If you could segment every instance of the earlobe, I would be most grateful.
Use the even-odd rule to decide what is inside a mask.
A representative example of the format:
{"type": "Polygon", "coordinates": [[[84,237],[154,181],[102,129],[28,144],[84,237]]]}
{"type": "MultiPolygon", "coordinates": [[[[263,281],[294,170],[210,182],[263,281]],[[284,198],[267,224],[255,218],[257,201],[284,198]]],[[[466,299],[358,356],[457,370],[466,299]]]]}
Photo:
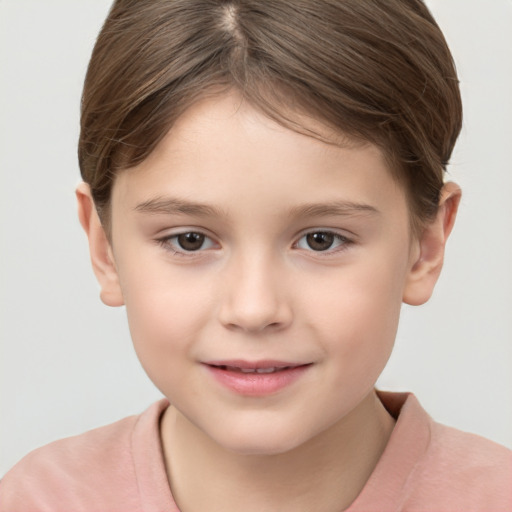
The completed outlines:
{"type": "Polygon", "coordinates": [[[92,267],[101,288],[100,298],[106,305],[115,307],[123,305],[124,301],[121,289],[113,255],[112,248],[98,215],[92,197],[89,185],[82,183],[76,188],[76,194],[78,205],[78,214],[80,222],[88,238],[92,267]]]}
{"type": "Polygon", "coordinates": [[[445,246],[454,224],[458,207],[461,197],[461,188],[454,183],[450,182],[443,186],[438,212],[435,219],[425,227],[421,235],[416,241],[416,245],[403,295],[403,302],[412,305],[420,305],[428,301],[432,294],[443,265],[445,246]]]}

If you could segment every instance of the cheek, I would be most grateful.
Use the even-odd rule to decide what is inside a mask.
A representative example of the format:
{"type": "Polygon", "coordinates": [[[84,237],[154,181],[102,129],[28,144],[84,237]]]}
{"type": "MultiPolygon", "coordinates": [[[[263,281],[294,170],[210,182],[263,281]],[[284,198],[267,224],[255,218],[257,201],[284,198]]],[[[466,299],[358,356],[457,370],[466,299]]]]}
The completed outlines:
{"type": "Polygon", "coordinates": [[[396,268],[377,258],[376,262],[342,268],[334,275],[326,276],[323,283],[316,282],[315,286],[310,286],[309,301],[319,315],[323,316],[324,322],[336,324],[364,332],[373,328],[379,328],[383,334],[396,327],[402,300],[402,293],[404,282],[404,265],[396,265],[396,268]]]}
{"type": "Polygon", "coordinates": [[[204,325],[208,320],[208,302],[207,291],[197,282],[169,272],[169,265],[153,263],[143,270],[126,271],[127,279],[120,279],[125,301],[129,327],[135,350],[143,367],[158,387],[158,375],[172,373],[170,369],[181,359],[193,359],[194,342],[204,325]]]}
{"type": "Polygon", "coordinates": [[[380,257],[366,264],[343,269],[330,279],[325,282],[323,287],[312,288],[309,298],[310,329],[319,328],[325,333],[319,338],[324,340],[324,350],[336,354],[339,364],[343,365],[343,375],[353,378],[359,378],[363,375],[375,375],[375,380],[385,365],[393,347],[399,320],[405,267],[400,261],[387,261],[380,257]]]}

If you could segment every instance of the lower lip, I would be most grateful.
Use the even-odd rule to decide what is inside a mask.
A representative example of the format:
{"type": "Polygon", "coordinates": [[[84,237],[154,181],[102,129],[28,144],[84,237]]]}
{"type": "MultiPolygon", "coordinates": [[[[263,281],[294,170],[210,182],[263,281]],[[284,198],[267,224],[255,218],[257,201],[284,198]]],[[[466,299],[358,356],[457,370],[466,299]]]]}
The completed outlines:
{"type": "Polygon", "coordinates": [[[225,370],[211,365],[204,365],[207,369],[220,384],[238,394],[248,396],[262,396],[274,394],[288,387],[300,378],[308,369],[312,365],[304,365],[283,370],[272,373],[245,373],[234,371],[225,370]]]}

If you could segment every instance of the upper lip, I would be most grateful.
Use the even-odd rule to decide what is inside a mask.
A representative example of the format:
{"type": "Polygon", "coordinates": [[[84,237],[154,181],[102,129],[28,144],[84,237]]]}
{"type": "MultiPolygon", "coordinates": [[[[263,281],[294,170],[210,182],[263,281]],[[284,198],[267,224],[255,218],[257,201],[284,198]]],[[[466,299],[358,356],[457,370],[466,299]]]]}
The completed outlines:
{"type": "Polygon", "coordinates": [[[217,360],[204,362],[207,366],[224,367],[230,367],[249,370],[250,369],[266,369],[273,368],[277,369],[284,368],[292,368],[305,365],[311,363],[302,363],[279,360],[269,360],[249,361],[236,359],[238,360],[217,360]]]}

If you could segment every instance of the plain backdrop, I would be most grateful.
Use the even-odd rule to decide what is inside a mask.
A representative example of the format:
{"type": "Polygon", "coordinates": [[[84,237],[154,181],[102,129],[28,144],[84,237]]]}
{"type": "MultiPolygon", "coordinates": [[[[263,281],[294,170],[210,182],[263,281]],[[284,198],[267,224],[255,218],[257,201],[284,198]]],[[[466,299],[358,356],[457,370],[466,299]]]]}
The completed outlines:
{"type": "MultiPolygon", "coordinates": [[[[0,273],[1,283],[0,312],[0,475],[34,447],[143,411],[159,394],[143,372],[132,349],[123,309],[109,309],[100,302],[97,285],[90,269],[87,246],[76,217],[74,189],[79,180],[76,152],[81,86],[94,40],[109,7],[109,0],[0,0],[0,197],[1,219],[0,273]]],[[[460,75],[465,111],[464,127],[450,166],[450,176],[461,184],[464,194],[457,225],[449,243],[444,272],[431,302],[419,308],[405,307],[395,351],[378,385],[384,389],[414,391],[426,409],[437,420],[512,446],[512,99],[512,0],[432,0],[428,2],[451,46],[460,75]]]]}

